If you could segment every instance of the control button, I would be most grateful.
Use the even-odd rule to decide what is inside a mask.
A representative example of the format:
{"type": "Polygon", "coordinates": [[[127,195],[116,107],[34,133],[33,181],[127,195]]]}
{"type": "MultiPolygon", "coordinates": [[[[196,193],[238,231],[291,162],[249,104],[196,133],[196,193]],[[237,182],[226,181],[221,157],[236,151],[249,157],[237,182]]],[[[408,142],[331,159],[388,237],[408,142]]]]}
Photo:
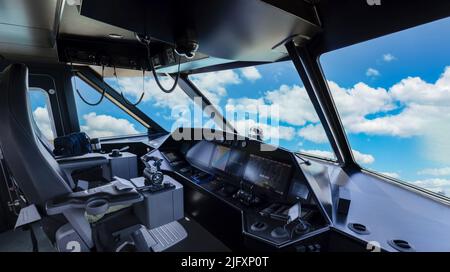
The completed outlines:
{"type": "Polygon", "coordinates": [[[294,229],[295,234],[299,235],[302,234],[306,233],[309,229],[308,225],[306,223],[302,222],[301,222],[297,224],[294,229]]]}
{"type": "Polygon", "coordinates": [[[266,229],[267,229],[268,225],[264,222],[256,221],[258,222],[253,223],[251,226],[251,230],[256,231],[262,231],[266,229]]]}
{"type": "Polygon", "coordinates": [[[281,238],[285,238],[289,237],[289,234],[287,230],[282,227],[276,227],[276,228],[272,230],[271,235],[274,238],[280,239],[281,238]]]}

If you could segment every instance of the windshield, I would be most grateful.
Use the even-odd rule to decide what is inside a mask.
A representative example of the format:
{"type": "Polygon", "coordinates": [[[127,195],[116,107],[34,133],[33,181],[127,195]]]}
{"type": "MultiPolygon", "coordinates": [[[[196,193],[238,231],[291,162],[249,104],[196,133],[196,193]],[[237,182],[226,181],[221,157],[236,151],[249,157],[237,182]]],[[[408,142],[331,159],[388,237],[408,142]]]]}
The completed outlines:
{"type": "MultiPolygon", "coordinates": [[[[359,162],[363,167],[402,180],[443,195],[450,196],[450,44],[450,36],[446,35],[450,27],[450,18],[447,18],[324,54],[320,60],[349,141],[352,147],[367,154],[367,159],[359,162]]],[[[359,155],[354,152],[355,157],[359,155]]]]}
{"type": "Polygon", "coordinates": [[[229,70],[190,75],[189,78],[197,87],[218,109],[241,135],[262,139],[266,143],[282,147],[295,152],[301,152],[331,159],[336,159],[331,146],[313,106],[294,66],[290,60],[282,62],[229,70]]]}
{"type": "MultiPolygon", "coordinates": [[[[143,92],[142,100],[136,107],[148,116],[166,130],[170,132],[174,131],[177,127],[215,127],[215,123],[202,110],[201,104],[193,102],[198,98],[191,99],[178,85],[172,93],[165,93],[159,88],[150,72],[146,72],[144,77],[142,71],[131,70],[127,69],[116,69],[116,76],[114,76],[114,68],[104,68],[112,76],[105,76],[104,81],[119,93],[122,93],[129,103],[134,103],[138,102],[143,92]]],[[[173,85],[173,79],[167,76],[160,76],[159,78],[163,86],[168,89],[173,85]]],[[[101,72],[101,68],[97,67],[96,70],[101,72]]]]}

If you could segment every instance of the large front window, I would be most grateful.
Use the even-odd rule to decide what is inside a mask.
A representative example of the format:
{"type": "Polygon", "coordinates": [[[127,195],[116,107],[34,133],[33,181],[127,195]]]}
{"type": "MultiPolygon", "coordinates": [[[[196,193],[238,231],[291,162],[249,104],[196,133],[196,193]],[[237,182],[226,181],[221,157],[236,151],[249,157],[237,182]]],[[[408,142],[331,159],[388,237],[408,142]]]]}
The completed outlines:
{"type": "Polygon", "coordinates": [[[291,61],[282,62],[222,71],[190,75],[189,78],[212,103],[217,107],[236,130],[241,134],[246,136],[259,137],[265,142],[286,148],[292,151],[307,153],[331,159],[335,158],[326,134],[295,68],[291,61]]]}
{"type": "Polygon", "coordinates": [[[450,196],[450,43],[450,18],[441,20],[324,54],[320,59],[328,84],[341,118],[355,158],[361,157],[361,153],[366,154],[358,162],[364,167],[395,178],[403,180],[443,195],[450,196]]]}
{"type": "MultiPolygon", "coordinates": [[[[139,103],[135,106],[166,130],[170,132],[179,127],[202,127],[202,124],[208,123],[208,118],[202,112],[201,104],[195,102],[178,86],[170,93],[163,92],[158,86],[150,71],[145,72],[134,70],[107,68],[110,75],[104,77],[105,82],[122,95],[131,104],[139,103]],[[141,101],[139,101],[143,93],[141,101]]],[[[159,79],[164,88],[169,89],[173,84],[173,78],[166,76],[159,76],[159,79]]]]}

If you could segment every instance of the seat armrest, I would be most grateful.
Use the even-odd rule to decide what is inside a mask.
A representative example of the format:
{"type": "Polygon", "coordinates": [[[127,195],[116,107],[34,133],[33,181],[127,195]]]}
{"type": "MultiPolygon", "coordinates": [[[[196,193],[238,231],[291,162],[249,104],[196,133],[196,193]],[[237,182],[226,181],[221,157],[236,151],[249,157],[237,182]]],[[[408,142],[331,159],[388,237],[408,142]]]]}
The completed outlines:
{"type": "Polygon", "coordinates": [[[129,181],[114,176],[114,181],[102,186],[78,192],[74,192],[64,196],[58,197],[47,202],[46,207],[47,214],[52,215],[65,213],[70,210],[83,209],[89,214],[96,215],[104,213],[110,207],[121,205],[128,205],[142,201],[143,197],[129,181]]]}
{"type": "Polygon", "coordinates": [[[108,163],[107,155],[102,154],[98,153],[89,153],[81,156],[65,157],[56,159],[59,165],[65,170],[69,172],[82,169],[103,165],[108,163]]]}

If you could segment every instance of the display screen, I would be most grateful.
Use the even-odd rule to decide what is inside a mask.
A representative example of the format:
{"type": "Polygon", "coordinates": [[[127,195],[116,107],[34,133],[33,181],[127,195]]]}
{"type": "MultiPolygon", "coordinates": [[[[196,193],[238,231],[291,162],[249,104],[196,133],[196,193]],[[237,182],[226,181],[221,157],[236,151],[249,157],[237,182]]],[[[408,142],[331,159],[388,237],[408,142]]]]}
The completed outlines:
{"type": "Polygon", "coordinates": [[[268,188],[279,194],[283,194],[291,172],[291,165],[275,161],[251,154],[244,173],[244,179],[249,182],[261,187],[268,188]]]}
{"type": "Polygon", "coordinates": [[[224,172],[230,155],[230,148],[218,145],[215,149],[214,152],[211,162],[211,167],[218,169],[224,172]]]}
{"type": "Polygon", "coordinates": [[[246,153],[243,152],[236,149],[233,149],[230,154],[226,168],[226,172],[231,175],[240,178],[244,169],[246,160],[246,153]]]}

